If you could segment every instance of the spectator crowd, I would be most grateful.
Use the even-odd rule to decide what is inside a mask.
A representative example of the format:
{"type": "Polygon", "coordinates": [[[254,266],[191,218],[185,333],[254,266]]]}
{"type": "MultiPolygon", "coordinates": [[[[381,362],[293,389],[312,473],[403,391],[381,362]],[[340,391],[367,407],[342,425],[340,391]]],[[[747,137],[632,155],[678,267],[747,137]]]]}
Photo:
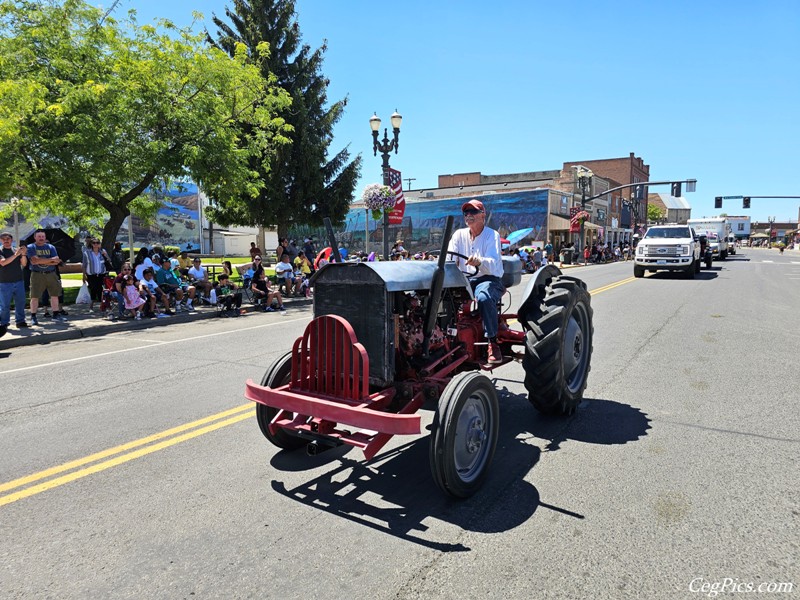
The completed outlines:
{"type": "MultiPolygon", "coordinates": [[[[113,320],[155,318],[170,316],[183,311],[191,312],[201,305],[217,307],[222,316],[238,316],[242,311],[242,302],[245,297],[264,312],[285,311],[283,296],[308,296],[310,292],[308,283],[313,267],[302,250],[298,250],[293,258],[290,250],[276,266],[275,284],[265,272],[259,252],[251,252],[252,263],[242,275],[242,284],[233,282],[234,270],[230,261],[224,261],[221,273],[215,277],[210,276],[200,257],[190,257],[187,252],[165,251],[157,246],[152,249],[144,247],[138,251],[132,264],[127,261],[121,243],[117,242],[110,254],[103,247],[98,239],[88,238],[82,253],[82,287],[77,300],[88,305],[88,311],[113,320]]],[[[39,325],[39,318],[51,318],[57,321],[67,321],[60,271],[64,264],[54,245],[49,242],[45,230],[36,230],[31,244],[17,246],[11,232],[0,232],[0,337],[6,334],[11,324],[12,307],[15,327],[21,329],[39,325]],[[29,302],[29,318],[24,310],[29,302]],[[44,306],[44,314],[39,314],[40,305],[44,306]]]]}

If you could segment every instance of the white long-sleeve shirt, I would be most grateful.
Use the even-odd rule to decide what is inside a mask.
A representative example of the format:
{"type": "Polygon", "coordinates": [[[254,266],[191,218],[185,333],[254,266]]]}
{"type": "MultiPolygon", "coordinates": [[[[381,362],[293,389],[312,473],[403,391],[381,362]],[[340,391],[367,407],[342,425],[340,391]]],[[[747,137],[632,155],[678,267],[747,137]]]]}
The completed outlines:
{"type": "MultiPolygon", "coordinates": [[[[498,232],[485,226],[481,233],[473,239],[470,232],[469,228],[463,228],[456,231],[453,235],[448,246],[448,250],[470,257],[476,254],[481,263],[476,276],[492,275],[502,279],[503,271],[500,237],[498,232]]],[[[462,271],[471,271],[473,267],[467,265],[465,260],[457,257],[449,256],[448,260],[453,259],[462,271]]]]}

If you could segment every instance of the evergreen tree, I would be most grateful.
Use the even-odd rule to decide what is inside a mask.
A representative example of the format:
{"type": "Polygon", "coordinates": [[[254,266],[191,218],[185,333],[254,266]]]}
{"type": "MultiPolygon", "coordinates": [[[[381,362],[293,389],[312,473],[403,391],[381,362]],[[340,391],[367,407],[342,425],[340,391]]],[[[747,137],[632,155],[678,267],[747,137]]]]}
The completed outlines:
{"type": "Polygon", "coordinates": [[[302,43],[293,0],[233,0],[233,8],[226,8],[227,23],[214,14],[213,21],[218,30],[216,40],[209,35],[209,41],[229,53],[233,53],[237,43],[242,43],[254,53],[260,43],[268,42],[270,50],[269,57],[261,64],[263,75],[274,74],[278,85],[288,92],[293,104],[279,114],[292,129],[287,135],[292,143],[278,148],[276,156],[267,162],[253,159],[250,166],[262,176],[265,185],[255,199],[242,195],[237,198],[220,199],[209,211],[209,217],[222,224],[277,226],[279,236],[284,236],[293,224],[320,226],[326,216],[337,222],[343,221],[353,196],[361,166],[361,155],[352,160],[346,147],[329,157],[328,148],[332,141],[333,129],[341,117],[347,102],[346,98],[326,106],[329,80],[320,72],[327,43],[315,50],[302,43]]]}

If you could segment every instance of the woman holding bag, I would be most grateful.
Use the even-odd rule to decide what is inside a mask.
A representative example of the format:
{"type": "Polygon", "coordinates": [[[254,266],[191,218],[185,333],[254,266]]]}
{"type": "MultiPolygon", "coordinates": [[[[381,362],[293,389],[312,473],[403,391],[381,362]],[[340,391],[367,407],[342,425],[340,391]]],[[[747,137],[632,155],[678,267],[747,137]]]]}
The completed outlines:
{"type": "Polygon", "coordinates": [[[84,250],[82,262],[83,266],[83,281],[88,287],[90,295],[89,312],[93,311],[94,302],[101,302],[102,298],[103,282],[107,272],[106,262],[110,262],[107,252],[102,248],[99,240],[93,238],[90,243],[91,247],[84,250]]]}

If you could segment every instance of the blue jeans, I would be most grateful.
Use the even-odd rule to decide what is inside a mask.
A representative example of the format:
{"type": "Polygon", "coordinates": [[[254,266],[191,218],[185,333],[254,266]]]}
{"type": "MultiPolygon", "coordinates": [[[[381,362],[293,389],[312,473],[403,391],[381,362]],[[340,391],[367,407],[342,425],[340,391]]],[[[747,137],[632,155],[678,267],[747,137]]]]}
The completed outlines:
{"type": "Polygon", "coordinates": [[[478,307],[482,320],[485,334],[487,339],[493,339],[497,336],[498,328],[498,318],[497,303],[500,301],[505,290],[499,278],[492,276],[483,276],[470,281],[474,294],[478,303],[478,307]]]}
{"type": "Polygon", "coordinates": [[[15,306],[15,315],[17,324],[25,321],[25,312],[26,296],[25,292],[24,281],[20,281],[11,283],[0,283],[0,325],[10,325],[10,307],[13,298],[15,306]]]}
{"type": "Polygon", "coordinates": [[[118,307],[118,313],[119,317],[123,317],[125,312],[125,307],[123,294],[115,290],[111,292],[113,296],[116,299],[118,307]]]}

